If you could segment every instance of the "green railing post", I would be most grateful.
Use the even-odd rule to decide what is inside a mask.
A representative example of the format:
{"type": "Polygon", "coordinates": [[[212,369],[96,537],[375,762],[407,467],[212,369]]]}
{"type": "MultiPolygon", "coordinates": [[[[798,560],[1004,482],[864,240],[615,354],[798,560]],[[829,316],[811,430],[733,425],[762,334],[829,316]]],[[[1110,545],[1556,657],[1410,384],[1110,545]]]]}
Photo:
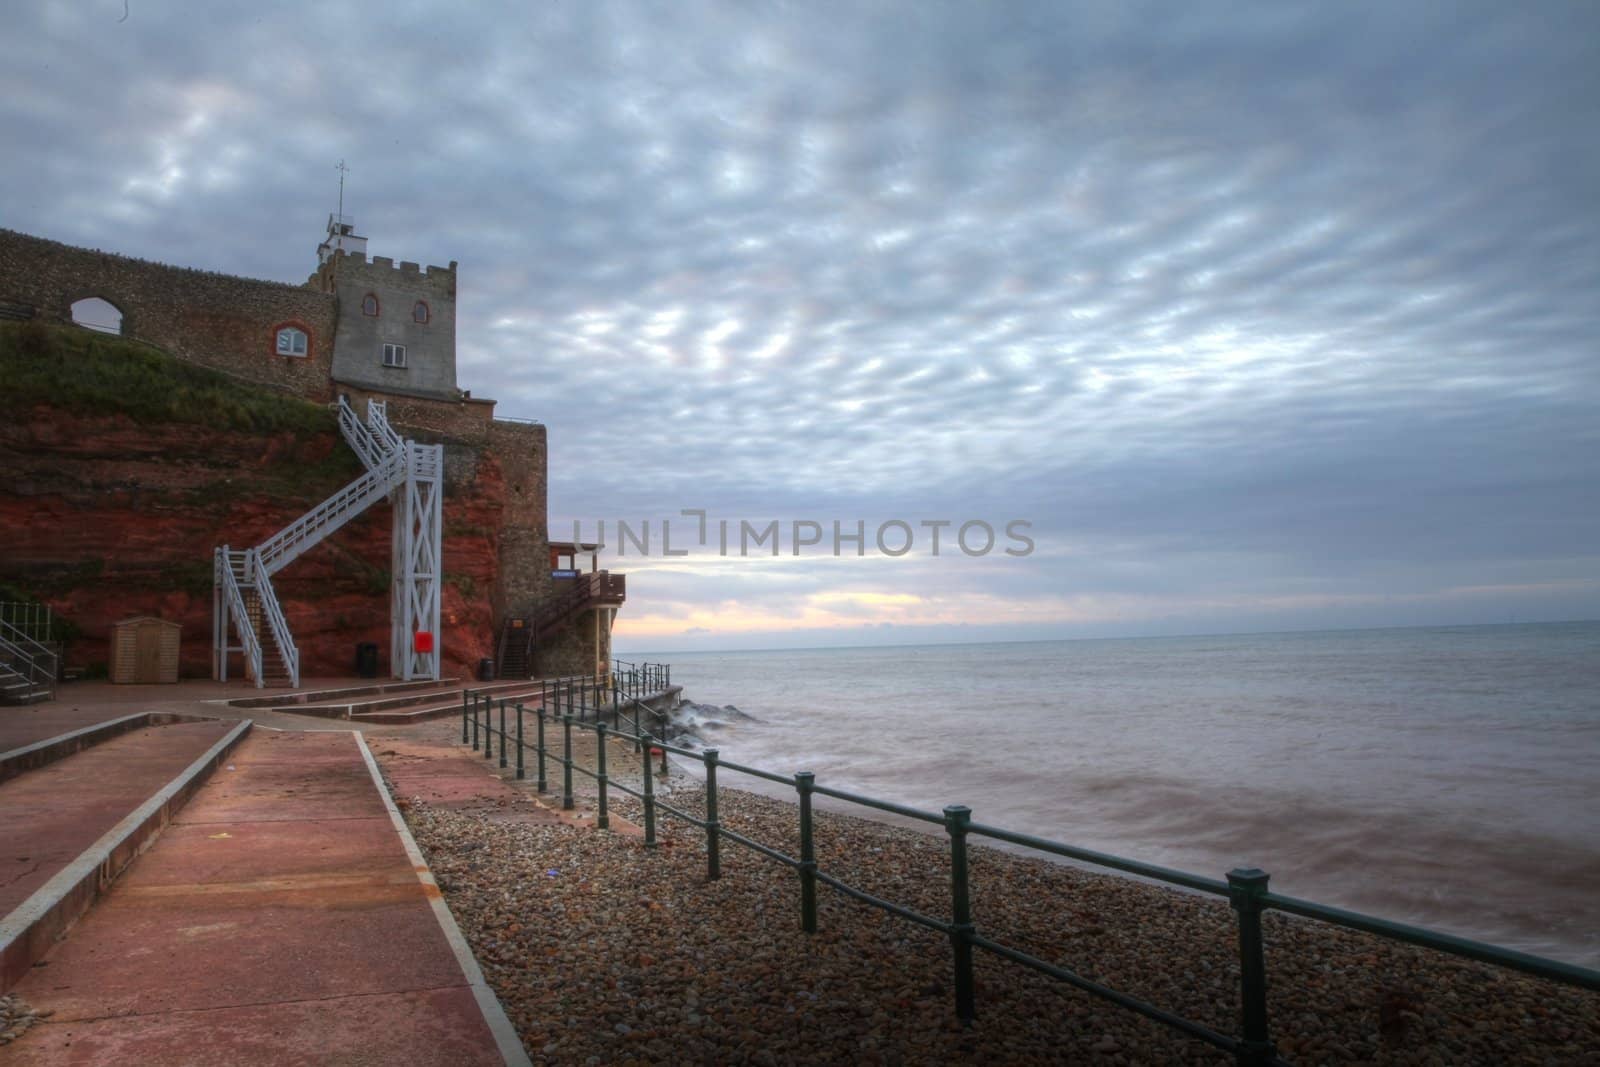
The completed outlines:
{"type": "Polygon", "coordinates": [[[645,734],[640,738],[644,746],[643,771],[643,797],[645,840],[645,846],[651,848],[656,847],[654,785],[650,752],[650,734],[645,734]]]}
{"type": "Polygon", "coordinates": [[[468,741],[468,716],[469,690],[464,688],[462,694],[462,744],[465,745],[468,741]]]}
{"type": "Polygon", "coordinates": [[[705,749],[702,754],[705,772],[705,816],[707,840],[707,860],[708,880],[720,879],[720,823],[718,815],[716,771],[719,753],[717,749],[705,749]]]}
{"type": "Polygon", "coordinates": [[[572,733],[573,717],[569,710],[563,717],[564,738],[563,779],[563,789],[562,806],[563,810],[571,810],[576,806],[573,794],[573,764],[572,733]]]}
{"type": "Polygon", "coordinates": [[[612,700],[612,719],[613,725],[620,728],[620,692],[615,674],[614,674],[610,681],[610,685],[612,700]]]}
{"type": "Polygon", "coordinates": [[[1262,898],[1268,891],[1269,874],[1256,868],[1237,868],[1226,873],[1230,902],[1238,917],[1241,976],[1241,1041],[1237,1054],[1237,1063],[1251,1067],[1269,1062],[1276,1053],[1269,1035],[1264,947],[1261,923],[1262,898]]]}
{"type": "Polygon", "coordinates": [[[516,779],[521,780],[525,779],[524,756],[524,707],[522,702],[518,701],[515,706],[516,714],[516,779]]]}
{"type": "Polygon", "coordinates": [[[800,863],[798,868],[801,890],[801,908],[802,928],[805,933],[815,933],[817,928],[816,903],[816,875],[817,865],[815,857],[812,804],[813,772],[804,771],[794,774],[799,798],[800,863]]]}
{"type": "Polygon", "coordinates": [[[597,763],[598,811],[597,826],[601,829],[609,829],[607,786],[608,782],[607,769],[606,736],[607,728],[604,722],[596,722],[597,763]]]}
{"type": "Polygon", "coordinates": [[[507,761],[506,698],[501,698],[499,702],[499,737],[500,741],[499,754],[499,766],[502,770],[507,767],[507,761]]]}
{"type": "Polygon", "coordinates": [[[474,692],[472,703],[472,744],[474,752],[478,751],[479,743],[479,706],[481,702],[481,694],[474,692]]]}
{"type": "Polygon", "coordinates": [[[661,726],[663,734],[661,743],[662,747],[659,748],[660,760],[659,774],[664,777],[668,774],[668,760],[665,737],[666,723],[663,719],[661,726]]]}
{"type": "Polygon", "coordinates": [[[546,709],[542,701],[541,694],[541,704],[537,710],[536,738],[537,748],[537,781],[536,786],[539,793],[546,793],[548,789],[546,770],[546,709]]]}
{"type": "Polygon", "coordinates": [[[485,695],[483,703],[483,729],[484,735],[483,756],[486,760],[492,759],[493,751],[493,713],[494,701],[491,696],[485,695]]]}
{"type": "Polygon", "coordinates": [[[975,1016],[972,945],[970,939],[974,929],[971,914],[967,843],[971,812],[967,806],[951,805],[943,809],[946,828],[950,838],[951,852],[952,918],[950,935],[954,952],[956,1014],[964,1026],[970,1026],[975,1016]]]}

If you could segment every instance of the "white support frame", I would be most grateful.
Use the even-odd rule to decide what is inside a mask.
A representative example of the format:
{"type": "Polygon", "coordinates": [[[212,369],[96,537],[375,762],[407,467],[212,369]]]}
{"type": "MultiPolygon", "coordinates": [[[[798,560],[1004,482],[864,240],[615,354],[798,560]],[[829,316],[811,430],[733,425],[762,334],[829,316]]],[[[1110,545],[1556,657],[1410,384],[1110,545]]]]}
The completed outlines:
{"type": "Polygon", "coordinates": [[[440,678],[442,550],[442,501],[444,489],[443,446],[420,445],[405,440],[406,481],[391,494],[393,517],[392,543],[391,664],[395,677],[405,680],[440,678]],[[417,651],[415,636],[420,630],[432,634],[432,648],[426,652],[417,651]]]}

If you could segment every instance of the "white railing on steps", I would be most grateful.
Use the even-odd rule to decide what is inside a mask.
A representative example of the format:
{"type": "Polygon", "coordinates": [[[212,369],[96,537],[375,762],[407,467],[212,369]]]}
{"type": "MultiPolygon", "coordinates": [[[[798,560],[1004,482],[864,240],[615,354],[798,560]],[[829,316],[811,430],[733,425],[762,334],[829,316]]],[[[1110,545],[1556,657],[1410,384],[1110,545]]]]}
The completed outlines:
{"type": "Polygon", "coordinates": [[[261,564],[268,575],[275,573],[359,515],[405,480],[406,470],[402,454],[393,454],[273,536],[257,546],[261,564]]]}
{"type": "MultiPolygon", "coordinates": [[[[244,654],[257,688],[265,684],[263,640],[247,607],[246,592],[253,592],[268,633],[285,669],[291,687],[299,686],[299,655],[270,577],[406,482],[408,474],[408,450],[405,442],[387,421],[384,401],[368,400],[368,421],[364,425],[342,395],[338,401],[338,423],[341,433],[367,469],[365,473],[253,549],[231,550],[225,546],[217,551],[216,575],[227,610],[233,614],[244,654]]],[[[229,651],[226,627],[220,628],[220,677],[226,677],[226,658],[229,651]]],[[[430,476],[439,472],[433,449],[418,449],[430,476]]]]}

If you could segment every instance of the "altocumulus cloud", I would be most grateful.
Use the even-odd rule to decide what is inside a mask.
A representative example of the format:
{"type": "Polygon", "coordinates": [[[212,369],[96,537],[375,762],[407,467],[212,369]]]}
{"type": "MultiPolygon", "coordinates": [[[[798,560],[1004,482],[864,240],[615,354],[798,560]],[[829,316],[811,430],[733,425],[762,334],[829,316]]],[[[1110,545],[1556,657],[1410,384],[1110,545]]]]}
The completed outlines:
{"type": "Polygon", "coordinates": [[[666,518],[689,506],[734,519],[1031,518],[1040,549],[1027,559],[632,560],[636,642],[776,642],[797,625],[815,642],[894,622],[881,640],[1600,615],[1600,419],[1600,153],[1591,118],[1600,92],[1600,13],[1590,6],[1372,5],[560,4],[391,9],[380,19],[322,4],[171,10],[133,0],[125,23],[121,3],[45,5],[11,14],[0,52],[0,131],[15,164],[0,181],[0,223],[51,237],[174,262],[293,281],[306,276],[341,156],[353,167],[347,203],[382,255],[462,264],[461,379],[476,393],[551,426],[552,511],[560,519],[666,518]]]}

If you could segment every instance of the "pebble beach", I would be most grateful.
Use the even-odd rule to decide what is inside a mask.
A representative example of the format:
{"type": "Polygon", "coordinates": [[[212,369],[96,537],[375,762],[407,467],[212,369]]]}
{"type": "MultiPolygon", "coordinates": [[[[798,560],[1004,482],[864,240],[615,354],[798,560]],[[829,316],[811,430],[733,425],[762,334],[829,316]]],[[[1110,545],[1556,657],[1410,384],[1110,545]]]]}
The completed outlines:
{"type": "MultiPolygon", "coordinates": [[[[660,846],[648,850],[637,835],[599,831],[580,823],[527,823],[412,801],[404,807],[454,915],[536,1064],[702,1063],[1232,1063],[1230,1055],[982,950],[976,954],[976,1023],[965,1029],[955,1020],[949,938],[819,886],[817,934],[801,932],[797,874],[731,841],[722,841],[722,878],[707,881],[704,831],[671,818],[660,818],[660,846]]],[[[1280,1057],[1295,1063],[1466,1064],[1600,1064],[1600,995],[1307,921],[1271,913],[1265,917],[1272,1031],[1280,1057]]],[[[1227,902],[976,846],[971,859],[973,910],[978,932],[1225,1033],[1238,1032],[1236,929],[1227,902]]],[[[818,867],[854,886],[941,919],[949,915],[948,850],[942,837],[828,811],[815,813],[818,867]]],[[[723,827],[793,855],[797,850],[797,808],[785,802],[723,787],[718,798],[723,827]]],[[[698,816],[705,800],[698,784],[679,777],[667,801],[698,816]]],[[[638,823],[638,804],[613,794],[612,811],[638,823]]]]}

